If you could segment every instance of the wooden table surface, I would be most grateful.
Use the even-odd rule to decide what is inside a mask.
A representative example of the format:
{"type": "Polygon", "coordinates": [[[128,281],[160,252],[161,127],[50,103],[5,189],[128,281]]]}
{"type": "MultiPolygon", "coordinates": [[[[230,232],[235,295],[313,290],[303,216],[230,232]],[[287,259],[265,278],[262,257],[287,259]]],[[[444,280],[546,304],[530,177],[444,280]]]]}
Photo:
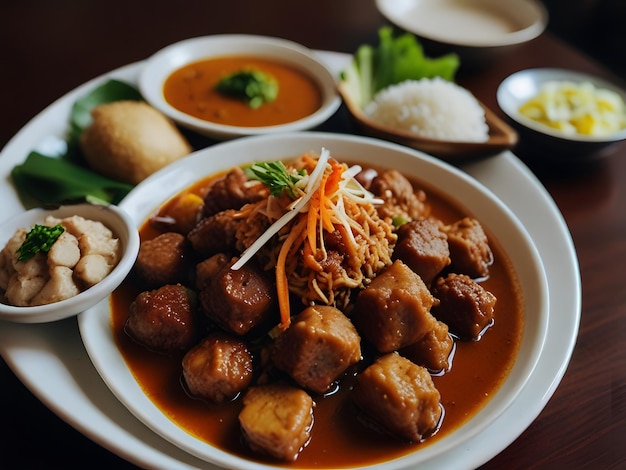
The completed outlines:
{"type": "MultiPolygon", "coordinates": [[[[378,28],[387,22],[377,11],[372,0],[256,1],[231,0],[223,2],[180,0],[176,2],[86,1],[58,0],[54,1],[29,0],[3,3],[0,7],[0,146],[4,146],[15,133],[47,105],[85,81],[123,65],[144,59],[164,45],[189,37],[222,33],[253,33],[288,38],[315,49],[353,52],[360,43],[375,41],[378,28]]],[[[610,155],[587,166],[550,168],[538,164],[542,151],[522,148],[516,153],[527,162],[555,200],[571,231],[580,264],[582,283],[582,311],[578,340],[565,376],[541,414],[517,440],[481,469],[573,468],[626,468],[626,274],[626,145],[618,145],[610,155]]],[[[95,464],[99,467],[134,468],[130,464],[90,441],[43,406],[2,361],[0,367],[0,468],[69,468],[95,464]]],[[[460,81],[496,111],[495,91],[500,81],[516,70],[544,66],[567,67],[596,74],[620,82],[610,71],[547,33],[510,55],[493,62],[478,73],[461,76],[460,81]]]]}

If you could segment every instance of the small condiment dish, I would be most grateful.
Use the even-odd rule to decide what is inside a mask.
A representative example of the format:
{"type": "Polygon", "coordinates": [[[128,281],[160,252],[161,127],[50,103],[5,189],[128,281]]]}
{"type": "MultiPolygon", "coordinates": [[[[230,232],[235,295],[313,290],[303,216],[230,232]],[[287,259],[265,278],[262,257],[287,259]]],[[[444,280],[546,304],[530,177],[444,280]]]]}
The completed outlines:
{"type": "Polygon", "coordinates": [[[402,1],[388,0],[375,0],[379,11],[390,21],[401,28],[418,36],[431,53],[455,52],[460,56],[462,69],[478,66],[512,51],[516,47],[537,37],[545,30],[548,22],[548,12],[539,0],[406,0],[402,1]]]}
{"type": "Polygon", "coordinates": [[[537,95],[545,82],[567,82],[576,84],[591,83],[598,89],[605,89],[615,92],[626,102],[626,92],[614,84],[595,76],[578,71],[554,68],[537,68],[523,70],[510,75],[502,81],[497,90],[497,101],[500,108],[511,121],[520,134],[520,143],[530,150],[542,152],[542,158],[560,161],[570,161],[583,160],[609,154],[612,146],[626,139],[626,128],[614,133],[603,136],[596,136],[577,134],[567,134],[555,128],[543,124],[521,114],[520,107],[529,100],[537,95]]]}
{"type": "Polygon", "coordinates": [[[518,139],[517,133],[506,123],[482,103],[480,104],[485,112],[485,119],[489,129],[488,141],[480,142],[454,141],[424,137],[407,130],[401,130],[379,123],[368,117],[352,96],[344,82],[340,82],[338,88],[348,111],[357,128],[362,134],[386,140],[419,150],[446,161],[455,162],[489,156],[514,147],[518,139]]]}
{"type": "Polygon", "coordinates": [[[92,307],[107,297],[126,277],[132,268],[139,250],[139,234],[131,218],[122,210],[113,205],[109,206],[86,204],[60,206],[58,209],[50,210],[39,208],[29,210],[2,222],[0,229],[0,249],[4,247],[8,241],[18,229],[25,228],[29,230],[36,224],[42,224],[47,215],[62,218],[77,215],[90,220],[99,221],[109,228],[120,241],[121,249],[121,257],[114,269],[101,281],[71,298],[53,303],[37,306],[28,306],[22,307],[9,305],[0,302],[0,319],[21,323],[43,323],[55,321],[76,315],[92,307]]]}
{"type": "Polygon", "coordinates": [[[181,126],[217,140],[224,140],[243,136],[313,129],[320,125],[332,116],[340,106],[341,100],[337,92],[335,78],[313,51],[295,42],[274,37],[234,34],[236,35],[217,35],[192,38],[170,45],[157,52],[147,60],[139,79],[139,87],[142,94],[149,103],[181,126]],[[279,62],[298,70],[311,78],[319,88],[321,95],[321,103],[317,109],[309,115],[287,123],[257,126],[241,126],[224,124],[203,119],[181,111],[170,104],[164,97],[163,87],[166,80],[173,72],[191,63],[212,58],[240,55],[279,62]]]}

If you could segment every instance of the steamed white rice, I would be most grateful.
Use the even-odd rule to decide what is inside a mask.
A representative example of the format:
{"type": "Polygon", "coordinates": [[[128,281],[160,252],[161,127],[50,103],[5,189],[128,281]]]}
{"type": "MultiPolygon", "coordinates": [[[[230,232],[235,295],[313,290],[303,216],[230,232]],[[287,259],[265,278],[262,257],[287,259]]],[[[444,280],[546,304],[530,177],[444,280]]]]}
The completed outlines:
{"type": "Polygon", "coordinates": [[[485,142],[488,138],[488,129],[483,108],[470,92],[452,82],[437,77],[433,79],[408,80],[381,90],[370,103],[365,106],[364,112],[373,120],[392,127],[409,131],[424,137],[443,140],[474,142],[485,142]]]}

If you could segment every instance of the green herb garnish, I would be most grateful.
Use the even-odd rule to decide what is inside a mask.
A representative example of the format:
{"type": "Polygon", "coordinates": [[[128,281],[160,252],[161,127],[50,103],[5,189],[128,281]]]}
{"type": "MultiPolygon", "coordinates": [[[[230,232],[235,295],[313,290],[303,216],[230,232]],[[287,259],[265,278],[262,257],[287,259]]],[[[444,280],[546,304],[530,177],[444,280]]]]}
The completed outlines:
{"type": "Polygon", "coordinates": [[[244,100],[251,108],[255,109],[266,103],[274,101],[278,94],[278,83],[274,77],[256,70],[242,70],[223,77],[215,87],[221,93],[239,99],[244,100]]]}
{"type": "Polygon", "coordinates": [[[416,80],[439,77],[452,82],[460,63],[458,55],[452,53],[436,58],[427,57],[424,53],[423,48],[415,36],[410,33],[404,33],[394,38],[392,27],[384,26],[379,31],[379,43],[377,47],[367,44],[361,45],[357,50],[349,67],[341,72],[341,78],[347,85],[361,108],[371,101],[377,92],[387,87],[409,79],[416,80]]]}
{"type": "Polygon", "coordinates": [[[285,190],[291,199],[296,199],[302,195],[303,191],[296,186],[296,183],[302,179],[306,174],[306,170],[302,169],[299,173],[295,171],[290,173],[281,161],[276,161],[272,162],[263,162],[253,164],[245,170],[250,179],[259,180],[269,188],[272,196],[279,197],[285,190]]]}
{"type": "Polygon", "coordinates": [[[36,224],[28,233],[22,245],[18,248],[17,253],[19,254],[18,261],[26,261],[32,258],[39,252],[48,252],[59,237],[65,230],[63,226],[59,224],[53,227],[36,224]]]}

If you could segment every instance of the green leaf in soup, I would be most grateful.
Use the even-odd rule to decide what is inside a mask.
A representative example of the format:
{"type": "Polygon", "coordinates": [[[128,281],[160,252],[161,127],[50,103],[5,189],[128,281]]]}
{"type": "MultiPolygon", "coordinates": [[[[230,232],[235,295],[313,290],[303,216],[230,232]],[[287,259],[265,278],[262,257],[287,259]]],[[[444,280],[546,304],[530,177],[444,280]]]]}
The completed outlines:
{"type": "Polygon", "coordinates": [[[14,167],[11,174],[12,179],[19,194],[26,206],[38,205],[54,206],[66,203],[82,201],[99,201],[105,203],[117,204],[126,196],[133,186],[104,177],[82,167],[63,159],[50,157],[32,151],[22,164],[14,167]]]}

